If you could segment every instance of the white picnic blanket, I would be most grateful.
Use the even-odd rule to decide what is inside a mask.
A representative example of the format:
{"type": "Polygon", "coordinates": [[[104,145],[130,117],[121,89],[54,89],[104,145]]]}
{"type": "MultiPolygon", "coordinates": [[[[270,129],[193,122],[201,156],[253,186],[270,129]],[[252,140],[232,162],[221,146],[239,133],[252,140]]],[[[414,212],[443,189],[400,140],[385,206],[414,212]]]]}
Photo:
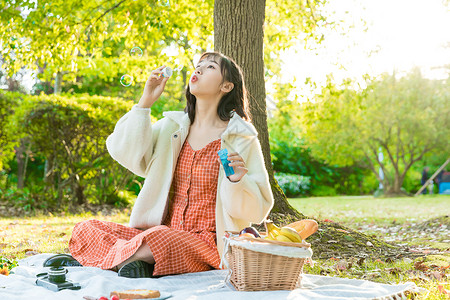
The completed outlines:
{"type": "Polygon", "coordinates": [[[344,300],[353,299],[405,299],[403,293],[408,290],[416,293],[427,292],[427,290],[420,288],[411,282],[395,285],[382,284],[369,281],[334,277],[304,274],[302,281],[303,287],[290,291],[239,292],[229,283],[224,281],[229,270],[214,270],[203,272],[169,276],[158,278],[131,279],[120,277],[114,272],[91,267],[68,267],[66,278],[81,285],[81,290],[65,290],[54,292],[35,284],[36,274],[45,272],[49,269],[41,267],[44,260],[54,254],[39,254],[19,261],[19,266],[13,269],[14,274],[8,276],[0,275],[0,299],[15,300],[43,299],[48,300],[79,300],[86,295],[96,297],[104,296],[109,297],[110,291],[133,289],[152,289],[173,295],[169,300],[186,299],[194,300],[205,299],[219,300],[240,299],[244,300],[285,299],[313,300],[322,299],[344,300]]]}

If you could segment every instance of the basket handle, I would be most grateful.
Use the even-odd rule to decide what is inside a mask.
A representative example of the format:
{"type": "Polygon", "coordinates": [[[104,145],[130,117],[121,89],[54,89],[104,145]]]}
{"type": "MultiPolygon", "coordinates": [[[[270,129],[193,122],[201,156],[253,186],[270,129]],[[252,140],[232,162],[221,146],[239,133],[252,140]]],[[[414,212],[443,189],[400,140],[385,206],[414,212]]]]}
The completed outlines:
{"type": "Polygon", "coordinates": [[[228,270],[229,268],[229,264],[227,258],[226,260],[226,255],[228,252],[230,247],[229,246],[229,239],[225,234],[223,237],[224,242],[224,246],[222,254],[221,261],[219,267],[221,270],[224,264],[228,270]]]}
{"type": "Polygon", "coordinates": [[[221,270],[224,264],[228,270],[228,272],[224,281],[224,282],[228,282],[231,277],[233,271],[232,270],[229,266],[229,263],[227,259],[226,260],[226,255],[229,251],[231,248],[229,245],[229,243],[230,239],[225,235],[223,236],[224,244],[224,249],[222,254],[221,261],[219,267],[221,270]]]}

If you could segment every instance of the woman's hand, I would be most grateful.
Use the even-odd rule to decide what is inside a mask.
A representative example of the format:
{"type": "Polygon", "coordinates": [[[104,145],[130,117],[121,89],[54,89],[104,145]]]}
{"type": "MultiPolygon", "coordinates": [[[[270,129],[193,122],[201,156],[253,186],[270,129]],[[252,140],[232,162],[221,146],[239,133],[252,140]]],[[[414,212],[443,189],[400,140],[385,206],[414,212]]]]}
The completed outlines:
{"type": "Polygon", "coordinates": [[[162,77],[162,70],[166,67],[164,65],[152,71],[150,76],[146,82],[143,94],[138,104],[139,107],[148,108],[152,106],[158,99],[164,90],[167,81],[168,81],[169,77],[162,77]]]}
{"type": "MultiPolygon", "coordinates": [[[[248,170],[245,165],[245,163],[243,159],[237,152],[232,152],[234,153],[229,153],[227,158],[230,161],[229,166],[233,167],[233,169],[235,173],[234,174],[229,176],[228,178],[233,182],[238,182],[248,171],[248,170]]],[[[218,159],[221,164],[220,156],[218,159]]]]}

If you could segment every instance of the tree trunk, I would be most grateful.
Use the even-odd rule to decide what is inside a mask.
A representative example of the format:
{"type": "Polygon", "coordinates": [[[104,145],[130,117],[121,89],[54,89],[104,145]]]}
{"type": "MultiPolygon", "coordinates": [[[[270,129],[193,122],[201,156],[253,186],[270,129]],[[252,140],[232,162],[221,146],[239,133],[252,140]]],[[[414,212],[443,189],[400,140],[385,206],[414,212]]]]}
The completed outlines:
{"type": "Polygon", "coordinates": [[[80,178],[78,174],[76,174],[73,187],[74,187],[75,195],[75,199],[77,199],[77,204],[82,205],[83,203],[84,205],[86,201],[84,193],[84,186],[82,186],[80,178]]]}
{"type": "Polygon", "coordinates": [[[214,44],[215,50],[233,58],[242,69],[244,74],[244,80],[249,96],[250,112],[253,124],[258,132],[258,136],[261,146],[275,202],[272,212],[293,215],[297,217],[304,216],[299,213],[289,204],[285,195],[274,178],[273,169],[271,160],[266,108],[266,97],[264,75],[263,44],[264,33],[263,29],[265,14],[265,0],[250,0],[246,1],[232,0],[216,0],[214,7],[214,44]]]}
{"type": "Polygon", "coordinates": [[[15,147],[16,154],[17,168],[17,180],[18,178],[17,187],[18,189],[22,189],[24,186],[25,179],[26,161],[25,154],[26,148],[25,143],[22,138],[21,140],[20,138],[20,143],[18,147],[15,147]]]}
{"type": "Polygon", "coordinates": [[[54,184],[54,171],[55,165],[54,167],[55,161],[54,156],[52,155],[45,160],[44,171],[44,181],[48,187],[53,186],[54,184]]]}
{"type": "Polygon", "coordinates": [[[54,89],[54,94],[60,94],[62,90],[62,80],[63,74],[62,72],[58,72],[56,73],[54,89]]]}

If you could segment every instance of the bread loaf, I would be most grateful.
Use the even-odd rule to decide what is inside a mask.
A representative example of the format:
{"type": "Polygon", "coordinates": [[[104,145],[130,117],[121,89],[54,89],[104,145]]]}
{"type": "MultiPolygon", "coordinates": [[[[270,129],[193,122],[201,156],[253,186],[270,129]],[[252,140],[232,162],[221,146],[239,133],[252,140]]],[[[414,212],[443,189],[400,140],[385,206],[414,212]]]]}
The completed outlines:
{"type": "Polygon", "coordinates": [[[137,289],[131,289],[133,290],[115,291],[114,291],[110,293],[110,297],[111,297],[115,295],[119,297],[121,299],[141,299],[156,298],[160,297],[160,292],[157,290],[137,289]]]}

